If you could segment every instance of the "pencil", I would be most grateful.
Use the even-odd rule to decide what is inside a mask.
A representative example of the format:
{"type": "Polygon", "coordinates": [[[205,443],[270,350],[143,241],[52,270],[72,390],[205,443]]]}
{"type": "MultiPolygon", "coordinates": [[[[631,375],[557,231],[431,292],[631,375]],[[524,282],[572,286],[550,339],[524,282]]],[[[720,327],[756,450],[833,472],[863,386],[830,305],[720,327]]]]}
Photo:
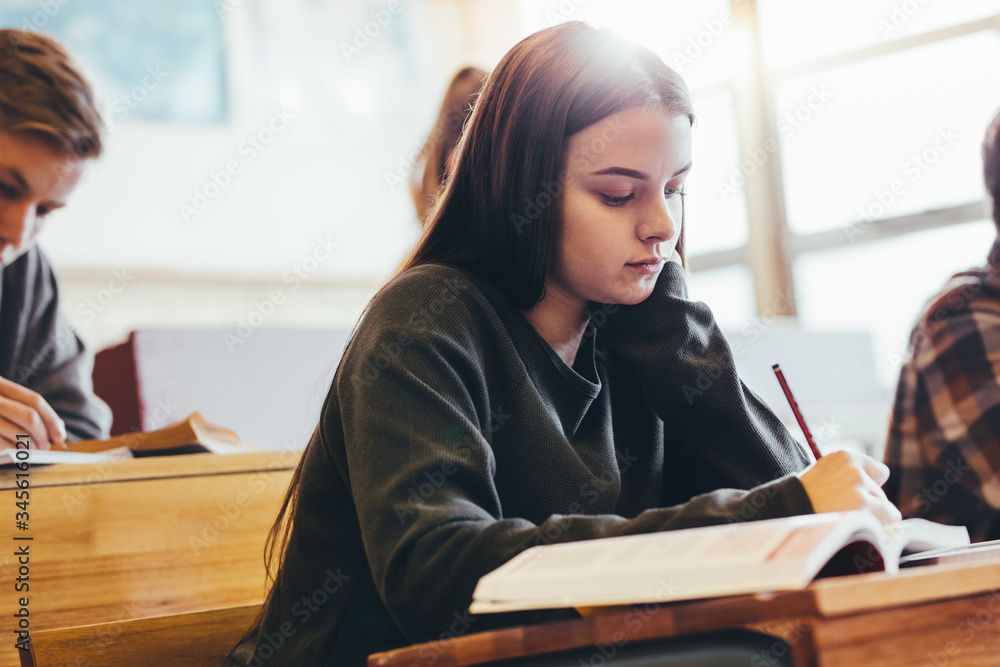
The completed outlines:
{"type": "Polygon", "coordinates": [[[816,460],[819,460],[822,456],[810,432],[788,385],[778,364],[774,364],[772,368],[792,409],[795,417],[816,460]]]}

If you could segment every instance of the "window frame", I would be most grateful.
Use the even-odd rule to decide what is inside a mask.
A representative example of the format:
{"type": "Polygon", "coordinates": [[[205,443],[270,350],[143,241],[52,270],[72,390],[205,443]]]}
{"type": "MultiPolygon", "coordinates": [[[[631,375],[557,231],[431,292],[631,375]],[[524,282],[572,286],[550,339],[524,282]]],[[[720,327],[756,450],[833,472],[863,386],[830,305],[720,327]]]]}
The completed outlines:
{"type": "MultiPolygon", "coordinates": [[[[792,264],[800,255],[861,243],[867,243],[912,233],[992,218],[988,199],[908,214],[879,218],[866,225],[865,234],[852,238],[845,232],[851,221],[840,228],[807,233],[794,232],[788,227],[780,149],[777,150],[744,185],[750,239],[740,247],[691,255],[687,258],[689,271],[696,272],[743,264],[748,266],[753,277],[758,316],[765,313],[796,317],[795,299],[774,300],[777,294],[795,294],[792,264]],[[775,313],[776,302],[781,312],[775,313]]],[[[770,68],[763,59],[757,0],[742,0],[733,7],[734,20],[751,38],[745,79],[691,90],[694,100],[728,91],[733,97],[737,120],[740,157],[749,155],[770,140],[778,140],[775,106],[776,94],[783,82],[794,77],[811,74],[984,31],[1000,31],[1000,13],[931,31],[847,51],[780,68],[770,68]]]]}

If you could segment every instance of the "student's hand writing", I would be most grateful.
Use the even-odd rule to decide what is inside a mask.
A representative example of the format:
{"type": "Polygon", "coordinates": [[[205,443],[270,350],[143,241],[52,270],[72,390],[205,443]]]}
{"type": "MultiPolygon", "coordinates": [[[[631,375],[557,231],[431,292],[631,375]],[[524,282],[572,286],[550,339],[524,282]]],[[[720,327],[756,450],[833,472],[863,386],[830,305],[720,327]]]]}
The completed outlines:
{"type": "Polygon", "coordinates": [[[9,448],[17,448],[17,434],[29,436],[31,449],[50,449],[50,442],[64,447],[66,434],[64,422],[42,396],[24,387],[4,378],[0,378],[0,447],[9,448]]]}
{"type": "Polygon", "coordinates": [[[884,464],[868,456],[844,451],[838,451],[822,458],[799,475],[816,513],[865,509],[870,510],[886,524],[901,520],[901,513],[887,498],[880,487],[888,480],[889,470],[884,464]]]}

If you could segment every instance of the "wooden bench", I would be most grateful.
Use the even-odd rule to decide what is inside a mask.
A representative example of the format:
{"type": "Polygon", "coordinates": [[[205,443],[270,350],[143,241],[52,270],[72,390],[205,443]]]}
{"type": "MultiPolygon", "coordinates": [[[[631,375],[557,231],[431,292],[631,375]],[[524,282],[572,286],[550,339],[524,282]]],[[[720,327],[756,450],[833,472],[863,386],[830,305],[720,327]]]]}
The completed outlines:
{"type": "Polygon", "coordinates": [[[30,657],[22,660],[22,667],[60,667],[66,665],[85,665],[89,667],[120,667],[126,665],[156,665],[160,667],[191,667],[197,665],[223,665],[229,652],[242,636],[260,610],[260,603],[200,611],[33,632],[30,644],[30,657]]]}
{"type": "Polygon", "coordinates": [[[260,605],[265,593],[264,542],[301,452],[296,450],[222,456],[205,454],[139,459],[92,464],[39,467],[31,469],[28,531],[16,530],[14,518],[15,469],[0,470],[0,485],[8,499],[7,544],[0,559],[0,610],[3,634],[10,639],[0,649],[0,667],[17,666],[20,652],[13,648],[21,605],[13,584],[21,576],[15,546],[29,549],[27,605],[31,637],[42,637],[44,631],[98,624],[126,624],[141,619],[213,609],[260,605]]]}

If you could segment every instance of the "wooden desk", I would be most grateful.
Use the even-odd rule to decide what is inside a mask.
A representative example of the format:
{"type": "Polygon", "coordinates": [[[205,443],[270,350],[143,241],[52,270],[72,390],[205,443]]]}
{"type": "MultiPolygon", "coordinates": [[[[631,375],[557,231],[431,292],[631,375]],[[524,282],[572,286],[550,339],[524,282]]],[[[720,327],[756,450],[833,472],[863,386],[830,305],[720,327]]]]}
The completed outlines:
{"type": "MultiPolygon", "coordinates": [[[[411,667],[417,665],[458,667],[587,647],[605,647],[598,657],[626,644],[731,628],[751,628],[786,640],[796,665],[825,667],[1000,666],[1000,563],[985,564],[932,566],[907,570],[897,576],[876,573],[819,580],[807,589],[768,596],[753,596],[597,610],[581,619],[474,634],[373,655],[369,659],[369,667],[411,667]]],[[[775,651],[784,651],[784,645],[776,641],[775,651]]]]}
{"type": "MultiPolygon", "coordinates": [[[[7,509],[4,527],[6,545],[0,556],[0,630],[5,638],[0,646],[0,667],[17,665],[20,657],[14,648],[20,595],[27,595],[31,631],[116,622],[215,608],[261,603],[265,592],[263,545],[301,451],[283,451],[221,456],[205,454],[127,460],[84,465],[38,466],[30,470],[29,530],[22,531],[15,528],[15,469],[0,470],[0,482],[7,509]],[[29,592],[17,593],[14,588],[20,567],[15,551],[22,546],[30,548],[29,592]],[[13,538],[31,536],[31,541],[13,538]]],[[[95,637],[81,645],[79,658],[99,653],[107,637],[95,637]]]]}

